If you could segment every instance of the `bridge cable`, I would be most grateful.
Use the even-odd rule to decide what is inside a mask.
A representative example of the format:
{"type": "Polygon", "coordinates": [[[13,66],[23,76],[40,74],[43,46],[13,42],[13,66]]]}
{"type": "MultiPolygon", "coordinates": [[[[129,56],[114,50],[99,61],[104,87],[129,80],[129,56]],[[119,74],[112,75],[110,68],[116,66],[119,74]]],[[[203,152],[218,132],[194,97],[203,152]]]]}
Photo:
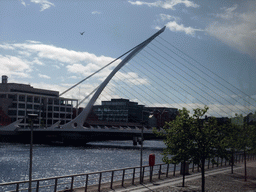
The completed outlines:
{"type": "MultiPolygon", "coordinates": [[[[174,65],[181,70],[187,75],[191,77],[198,82],[201,83],[200,81],[199,81],[195,78],[177,66],[168,60],[164,57],[159,54],[157,54],[166,60],[168,62],[174,65]]],[[[184,77],[185,76],[179,75],[181,76],[186,80],[198,88],[202,91],[203,91],[202,89],[195,84],[190,81],[184,77]]],[[[209,99],[208,99],[204,96],[202,95],[198,92],[197,92],[191,88],[189,89],[191,89],[196,93],[200,95],[202,97],[209,102],[210,102],[209,99]]],[[[151,56],[159,62],[161,63],[170,69],[170,67],[169,67],[164,63],[155,57],[153,56],[151,56]]],[[[207,92],[205,93],[207,94],[212,98],[217,101],[216,99],[207,92]]],[[[156,63],[155,63],[159,68],[164,69],[161,66],[156,63]]],[[[183,88],[179,86],[182,89],[187,93],[189,94],[188,91],[183,88]]],[[[223,109],[218,107],[219,109],[225,113],[226,113],[223,109]]],[[[178,86],[175,82],[171,81],[172,82],[178,86]]],[[[188,87],[185,83],[184,85],[188,87]]],[[[177,78],[173,76],[173,77],[177,79],[177,78]]],[[[168,79],[167,76],[166,79],[168,79]]],[[[164,76],[163,73],[162,75],[164,76]]],[[[232,111],[231,108],[230,110],[232,111]]],[[[197,75],[199,75],[198,73],[197,75]]],[[[204,85],[203,83],[202,85],[204,85]]]]}
{"type": "MultiPolygon", "coordinates": [[[[233,85],[221,77],[217,74],[210,70],[206,67],[196,60],[192,58],[192,57],[185,53],[181,50],[176,47],[164,39],[160,37],[158,38],[160,38],[167,43],[180,52],[192,60],[197,63],[208,71],[210,72],[234,88],[243,94],[255,101],[256,101],[256,100],[249,95],[233,85]]],[[[230,91],[235,94],[236,94],[235,92],[218,81],[209,76],[211,78],[230,91]]],[[[163,45],[163,44],[156,40],[157,42],[161,44],[175,54],[184,60],[185,60],[185,59],[181,57],[176,53],[172,51],[167,47],[163,45]]],[[[193,64],[187,61],[190,64],[202,72],[204,72],[199,68],[197,67],[193,64]]],[[[239,95],[236,96],[240,97],[243,100],[249,104],[252,104],[248,102],[249,101],[244,100],[244,98],[239,95]]]]}
{"type": "MultiPolygon", "coordinates": [[[[199,75],[198,73],[197,73],[193,70],[189,68],[185,65],[165,52],[160,48],[153,44],[153,46],[157,47],[159,49],[173,59],[184,66],[186,68],[190,70],[196,74],[199,75]]],[[[199,81],[195,78],[187,73],[176,65],[175,66],[178,68],[188,75],[196,81],[203,85],[204,87],[208,88],[210,87],[208,87],[204,84],[199,81]]],[[[216,86],[203,77],[201,75],[200,77],[202,78],[211,85],[220,91],[224,93],[221,89],[216,86]]],[[[222,96],[220,95],[216,92],[213,92],[217,95],[223,99],[227,102],[232,105],[232,103],[222,96]]],[[[236,106],[233,106],[236,108],[244,113],[246,112],[236,106]]],[[[191,64],[192,65],[190,62],[179,56],[181,58],[185,61],[191,64]]],[[[207,93],[209,96],[213,98],[212,96],[207,93]]],[[[165,57],[162,56],[162,59],[163,57],[166,61],[165,57]]],[[[228,108],[232,111],[229,107],[225,106],[228,108]]],[[[203,73],[203,72],[201,69],[200,71],[203,73]]],[[[215,82],[216,80],[212,78],[215,82]]],[[[225,85],[220,84],[223,86],[225,85]]],[[[172,63],[174,65],[172,62],[169,63],[172,63]]],[[[195,65],[194,67],[196,68],[195,65]]],[[[228,96],[226,93],[225,94],[228,96]]],[[[210,77],[209,75],[208,77],[210,77]]]]}
{"type": "Polygon", "coordinates": [[[142,44],[141,42],[140,44],[131,49],[120,56],[109,63],[93,73],[77,83],[66,90],[60,94],[58,95],[60,96],[66,93],[77,86],[78,85],[80,84],[91,77],[99,72],[113,63],[124,56],[132,51],[142,44]]]}

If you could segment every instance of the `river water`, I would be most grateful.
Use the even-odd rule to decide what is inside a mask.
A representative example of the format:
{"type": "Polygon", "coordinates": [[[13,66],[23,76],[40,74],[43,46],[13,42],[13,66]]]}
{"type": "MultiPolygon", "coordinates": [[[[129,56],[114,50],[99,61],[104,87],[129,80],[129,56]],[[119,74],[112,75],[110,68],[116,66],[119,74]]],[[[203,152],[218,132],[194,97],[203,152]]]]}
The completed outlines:
{"type": "MultiPolygon", "coordinates": [[[[89,145],[82,147],[60,146],[38,145],[33,145],[33,179],[67,175],[115,169],[120,168],[140,166],[140,146],[133,147],[132,141],[107,141],[105,142],[92,142],[87,144],[89,145]]],[[[0,143],[0,183],[15,181],[29,180],[29,152],[30,144],[20,144],[0,143]]],[[[144,141],[143,156],[143,165],[148,165],[148,160],[149,154],[154,153],[156,157],[156,163],[162,163],[162,150],[165,146],[162,141],[144,141]]]]}

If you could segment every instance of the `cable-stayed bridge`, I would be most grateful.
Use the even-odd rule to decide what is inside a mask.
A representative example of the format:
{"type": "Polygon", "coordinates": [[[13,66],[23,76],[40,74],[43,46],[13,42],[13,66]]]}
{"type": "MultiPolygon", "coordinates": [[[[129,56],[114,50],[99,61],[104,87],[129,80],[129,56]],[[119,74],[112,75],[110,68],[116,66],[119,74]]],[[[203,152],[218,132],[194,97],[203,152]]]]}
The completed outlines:
{"type": "MultiPolygon", "coordinates": [[[[162,107],[181,108],[185,107],[191,111],[195,108],[209,106],[208,116],[223,117],[234,117],[236,113],[245,115],[252,113],[256,110],[256,97],[246,93],[223,77],[219,75],[206,64],[202,64],[191,57],[161,37],[165,27],[146,40],[133,48],[124,54],[87,77],[61,94],[64,95],[69,91],[83,85],[82,83],[87,82],[87,88],[90,84],[94,87],[85,99],[81,99],[81,103],[88,100],[85,108],[76,118],[64,125],[57,123],[45,129],[35,130],[35,142],[46,143],[52,141],[85,143],[92,140],[129,139],[140,136],[142,126],[127,127],[103,127],[94,126],[84,127],[84,124],[94,104],[104,100],[108,100],[112,98],[128,98],[141,104],[146,106],[157,107],[162,107]],[[103,81],[97,82],[95,77],[100,77],[103,81]],[[105,71],[109,72],[108,77],[104,76],[105,71]]],[[[149,130],[145,127],[144,131],[145,139],[151,139],[155,138],[151,128],[149,130]]],[[[30,130],[18,130],[23,135],[30,130]]],[[[25,140],[26,137],[21,138],[17,137],[16,139],[25,140]]]]}

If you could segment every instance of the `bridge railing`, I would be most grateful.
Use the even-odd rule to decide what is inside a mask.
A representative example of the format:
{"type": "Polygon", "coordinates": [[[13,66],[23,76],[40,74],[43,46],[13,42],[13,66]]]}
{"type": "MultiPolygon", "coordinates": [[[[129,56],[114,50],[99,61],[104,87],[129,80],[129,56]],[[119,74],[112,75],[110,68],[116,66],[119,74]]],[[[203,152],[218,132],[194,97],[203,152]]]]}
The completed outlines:
{"type": "MultiPolygon", "coordinates": [[[[140,167],[139,166],[135,167],[130,167],[126,168],[109,170],[94,172],[61,176],[38,179],[32,180],[32,191],[34,192],[45,191],[43,192],[71,191],[76,188],[82,188],[86,192],[90,188],[94,188],[94,190],[99,191],[103,188],[113,189],[117,187],[125,187],[123,186],[138,184],[140,181],[140,167]]],[[[153,179],[154,181],[160,179],[173,177],[173,176],[177,175],[177,171],[180,171],[180,165],[170,164],[156,164],[152,171],[153,179]]],[[[17,192],[28,191],[29,180],[13,182],[0,183],[0,191],[17,192]]],[[[206,169],[210,169],[223,166],[229,166],[230,162],[225,159],[215,158],[216,164],[212,164],[211,160],[207,160],[205,167],[206,169]]],[[[142,166],[142,181],[147,182],[152,181],[152,177],[150,178],[150,166],[142,166]]],[[[234,155],[234,163],[242,163],[244,160],[242,153],[237,153],[239,154],[234,155]]],[[[192,172],[200,171],[200,168],[192,162],[189,166],[189,170],[192,172]]],[[[255,155],[247,155],[247,160],[256,160],[255,155]]]]}

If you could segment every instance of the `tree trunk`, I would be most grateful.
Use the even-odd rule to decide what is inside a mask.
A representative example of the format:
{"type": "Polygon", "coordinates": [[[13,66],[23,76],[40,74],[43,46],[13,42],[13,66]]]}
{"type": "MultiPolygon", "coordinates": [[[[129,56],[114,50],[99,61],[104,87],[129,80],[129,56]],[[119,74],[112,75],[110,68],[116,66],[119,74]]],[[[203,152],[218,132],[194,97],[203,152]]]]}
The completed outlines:
{"type": "Polygon", "coordinates": [[[202,158],[201,172],[202,182],[202,192],[205,192],[205,158],[202,158]]]}
{"type": "Polygon", "coordinates": [[[233,175],[233,171],[234,161],[234,152],[232,150],[232,154],[231,165],[231,172],[233,175]]]}
{"type": "Polygon", "coordinates": [[[245,181],[247,181],[247,174],[246,161],[246,152],[244,148],[244,167],[245,171],[244,169],[245,173],[245,181]]]}
{"type": "Polygon", "coordinates": [[[185,169],[186,163],[185,165],[186,161],[184,161],[183,164],[183,178],[182,187],[186,186],[185,185],[185,169]]]}

